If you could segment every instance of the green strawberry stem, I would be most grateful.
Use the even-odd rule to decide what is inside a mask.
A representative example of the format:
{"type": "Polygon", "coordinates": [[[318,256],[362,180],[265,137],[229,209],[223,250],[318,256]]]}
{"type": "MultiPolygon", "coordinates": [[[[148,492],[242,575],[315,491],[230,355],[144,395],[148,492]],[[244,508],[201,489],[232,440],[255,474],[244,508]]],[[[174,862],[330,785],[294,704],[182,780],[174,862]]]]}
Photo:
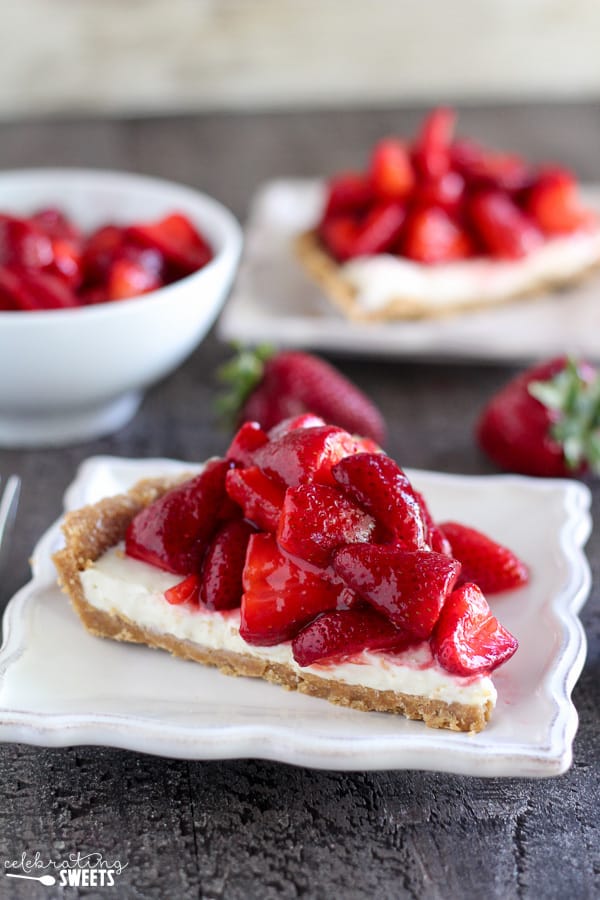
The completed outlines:
{"type": "Polygon", "coordinates": [[[263,377],[265,362],[273,356],[276,351],[271,345],[263,344],[253,349],[245,348],[238,343],[231,346],[235,351],[235,356],[219,367],[216,373],[218,382],[223,385],[224,389],[216,399],[215,405],[219,414],[223,419],[231,424],[235,424],[237,417],[246,401],[263,377]]]}
{"type": "Polygon", "coordinates": [[[556,416],[550,430],[551,435],[562,447],[567,466],[574,471],[586,465],[596,474],[600,474],[600,376],[598,372],[591,380],[583,377],[576,361],[569,358],[564,368],[549,381],[532,381],[528,387],[529,393],[556,416]]]}

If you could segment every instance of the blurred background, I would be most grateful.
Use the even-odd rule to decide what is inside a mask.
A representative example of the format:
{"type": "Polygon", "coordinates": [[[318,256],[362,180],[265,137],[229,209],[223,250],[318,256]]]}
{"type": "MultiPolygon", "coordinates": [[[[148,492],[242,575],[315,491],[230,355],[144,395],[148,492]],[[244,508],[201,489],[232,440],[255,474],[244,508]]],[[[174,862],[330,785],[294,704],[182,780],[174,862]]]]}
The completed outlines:
{"type": "Polygon", "coordinates": [[[596,0],[299,0],[39,0],[8,0],[3,6],[3,25],[0,35],[0,117],[11,118],[100,113],[141,115],[212,110],[296,108],[306,106],[378,106],[436,102],[442,99],[472,101],[509,101],[594,98],[600,95],[600,3],[596,0]]]}

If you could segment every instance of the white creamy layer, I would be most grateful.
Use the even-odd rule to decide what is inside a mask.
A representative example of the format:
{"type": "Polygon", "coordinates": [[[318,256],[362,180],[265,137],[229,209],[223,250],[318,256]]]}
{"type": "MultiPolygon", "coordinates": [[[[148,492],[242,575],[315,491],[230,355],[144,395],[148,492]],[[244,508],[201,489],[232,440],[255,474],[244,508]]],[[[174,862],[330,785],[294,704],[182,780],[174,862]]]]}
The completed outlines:
{"type": "Polygon", "coordinates": [[[422,696],[443,701],[482,706],[489,702],[495,704],[496,692],[490,677],[463,678],[450,675],[436,664],[427,643],[393,657],[375,653],[363,652],[356,662],[347,662],[335,665],[299,667],[293,658],[289,642],[270,647],[258,647],[246,643],[239,634],[239,611],[232,611],[225,614],[206,611],[190,605],[171,605],[164,599],[164,592],[181,578],[125,556],[122,546],[109,551],[81,575],[86,600],[96,608],[113,614],[120,613],[139,626],[216,650],[225,650],[284,664],[299,673],[308,672],[319,677],[372,688],[422,696]]]}
{"type": "Polygon", "coordinates": [[[496,303],[548,282],[568,280],[600,260],[600,228],[591,232],[582,232],[552,239],[524,258],[514,261],[475,259],[443,264],[426,265],[388,254],[354,259],[342,266],[343,273],[356,289],[356,300],[364,310],[373,311],[385,306],[394,298],[422,303],[424,308],[442,308],[459,303],[496,303]]]}

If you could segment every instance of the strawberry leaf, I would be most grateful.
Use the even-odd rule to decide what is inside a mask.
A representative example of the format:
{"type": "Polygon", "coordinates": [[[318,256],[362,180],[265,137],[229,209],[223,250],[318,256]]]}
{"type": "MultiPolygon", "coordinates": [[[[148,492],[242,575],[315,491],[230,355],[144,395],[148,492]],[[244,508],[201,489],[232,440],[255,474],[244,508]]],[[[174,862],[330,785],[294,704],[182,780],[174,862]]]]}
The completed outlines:
{"type": "Polygon", "coordinates": [[[567,465],[573,472],[586,465],[596,474],[600,474],[600,373],[595,373],[594,378],[584,375],[581,367],[574,359],[568,359],[564,368],[549,381],[532,381],[528,387],[529,393],[551,412],[554,420],[550,428],[550,436],[561,445],[567,465]]]}
{"type": "Polygon", "coordinates": [[[236,351],[236,355],[218,368],[216,373],[217,381],[225,387],[214,403],[217,411],[222,418],[231,424],[235,422],[238,415],[246,400],[263,377],[264,369],[264,363],[275,353],[274,348],[269,345],[260,345],[253,350],[234,344],[232,348],[236,351]]]}

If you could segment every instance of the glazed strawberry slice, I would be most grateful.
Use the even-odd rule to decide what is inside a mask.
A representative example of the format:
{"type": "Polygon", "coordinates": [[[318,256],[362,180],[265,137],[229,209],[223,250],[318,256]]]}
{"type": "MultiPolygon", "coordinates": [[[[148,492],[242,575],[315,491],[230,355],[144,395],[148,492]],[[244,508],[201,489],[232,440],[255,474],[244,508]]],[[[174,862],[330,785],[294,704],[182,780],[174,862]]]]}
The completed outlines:
{"type": "Polygon", "coordinates": [[[441,666],[452,674],[466,676],[489,673],[512,657],[518,647],[518,640],[502,626],[492,614],[486,600],[478,586],[471,584],[465,584],[452,593],[444,605],[431,640],[431,646],[435,657],[441,666]]]}
{"type": "Polygon", "coordinates": [[[113,263],[123,249],[126,244],[124,228],[114,225],[107,225],[98,229],[90,235],[85,245],[83,256],[83,267],[85,281],[90,284],[105,284],[108,278],[113,263]]]}
{"type": "Polygon", "coordinates": [[[59,209],[53,207],[49,207],[37,211],[29,220],[38,227],[53,240],[64,240],[76,245],[80,245],[82,240],[82,233],[73,222],[59,209]]]}
{"type": "Polygon", "coordinates": [[[415,209],[408,219],[403,240],[401,245],[403,255],[420,263],[429,264],[448,262],[468,258],[474,254],[474,246],[466,231],[453,220],[443,208],[434,206],[415,209]]]}
{"type": "Polygon", "coordinates": [[[205,266],[212,258],[212,252],[208,244],[186,217],[180,214],[172,214],[155,223],[131,225],[126,230],[126,237],[146,246],[157,249],[169,264],[179,270],[179,274],[189,274],[205,266]]]}
{"type": "Polygon", "coordinates": [[[479,531],[456,522],[445,522],[440,526],[451,547],[453,556],[462,564],[461,582],[475,582],[485,594],[489,594],[517,588],[527,583],[529,579],[527,567],[510,549],[494,541],[479,531]]]}
{"type": "Polygon", "coordinates": [[[165,592],[165,599],[172,605],[180,605],[186,603],[198,606],[200,595],[200,577],[196,574],[191,574],[165,592]]]}
{"type": "Polygon", "coordinates": [[[268,442],[269,438],[257,422],[245,422],[237,431],[226,453],[226,459],[232,460],[242,466],[252,466],[254,458],[255,451],[268,442]]]}
{"type": "Polygon", "coordinates": [[[597,218],[593,213],[582,206],[579,196],[577,183],[571,173],[563,169],[555,168],[542,173],[530,191],[527,203],[527,208],[534,220],[546,234],[553,235],[572,232],[580,228],[597,222],[597,218]]]}
{"type": "Polygon", "coordinates": [[[415,167],[421,176],[426,179],[439,179],[450,169],[450,150],[455,126],[456,116],[455,112],[447,107],[440,107],[431,112],[424,121],[419,134],[413,147],[413,159],[415,167]]]}
{"type": "Polygon", "coordinates": [[[0,309],[4,311],[15,311],[32,309],[32,301],[24,284],[20,276],[19,270],[14,271],[12,267],[0,266],[0,309]]]}
{"type": "Polygon", "coordinates": [[[523,257],[539,247],[543,242],[542,234],[533,221],[521,211],[506,193],[491,190],[476,194],[471,200],[470,214],[479,236],[491,255],[501,258],[516,259],[523,257]]]}
{"type": "Polygon", "coordinates": [[[21,288],[20,295],[20,309],[30,311],[40,311],[73,308],[79,306],[78,299],[69,285],[61,278],[43,271],[32,269],[27,270],[21,269],[13,271],[20,283],[21,288]]]}
{"type": "Polygon", "coordinates": [[[327,187],[327,199],[323,218],[330,218],[342,215],[360,213],[364,211],[373,199],[373,190],[372,185],[368,177],[360,173],[352,172],[346,172],[335,177],[330,180],[327,187]]]}
{"type": "Polygon", "coordinates": [[[52,264],[48,269],[49,273],[57,275],[63,278],[74,291],[79,288],[81,284],[83,276],[83,272],[81,252],[81,247],[71,240],[59,238],[52,238],[52,246],[53,260],[52,264]]]}
{"type": "Polygon", "coordinates": [[[491,151],[473,141],[465,140],[459,140],[452,145],[451,154],[452,165],[463,175],[470,187],[497,189],[511,193],[522,191],[530,187],[533,182],[534,175],[530,166],[519,155],[491,151]]]}
{"type": "Polygon", "coordinates": [[[318,663],[338,663],[365,650],[402,650],[414,643],[414,639],[396,627],[386,618],[373,610],[366,608],[323,613],[301,630],[292,641],[292,649],[295,661],[303,667],[318,663]]]}
{"type": "Polygon", "coordinates": [[[436,180],[430,179],[421,182],[416,186],[413,198],[414,208],[427,208],[434,207],[442,209],[453,217],[455,222],[465,198],[466,190],[465,179],[459,172],[449,171],[436,180]]]}
{"type": "Polygon", "coordinates": [[[415,177],[410,155],[403,141],[393,138],[387,138],[379,142],[373,150],[370,163],[370,176],[374,192],[381,200],[403,200],[412,192],[415,182],[415,177]]]}
{"type": "Polygon", "coordinates": [[[2,214],[0,218],[0,265],[37,269],[44,268],[53,264],[52,240],[42,230],[33,223],[27,220],[2,214]]]}
{"type": "Polygon", "coordinates": [[[287,552],[319,566],[329,565],[333,551],[343,544],[365,542],[372,538],[376,527],[375,520],[349,500],[336,488],[318,484],[304,484],[296,488],[289,488],[286,492],[277,533],[278,544],[287,552]]]}
{"type": "Polygon", "coordinates": [[[244,593],[242,597],[240,633],[243,639],[250,644],[269,646],[291,639],[305,625],[321,612],[349,607],[357,602],[356,597],[334,573],[292,560],[280,550],[274,537],[266,534],[255,534],[250,537],[243,576],[244,593]]]}
{"type": "Polygon", "coordinates": [[[199,475],[169,491],[136,515],[128,527],[125,538],[125,547],[127,555],[141,560],[164,570],[185,575],[197,572],[208,543],[219,522],[219,517],[225,498],[225,476],[232,463],[224,460],[215,460],[208,463],[199,475]]]}
{"type": "Polygon", "coordinates": [[[218,530],[209,545],[202,565],[200,599],[205,606],[212,610],[222,610],[235,608],[240,605],[243,588],[242,578],[249,538],[255,531],[254,527],[244,520],[235,520],[224,525],[218,530]]]}
{"type": "Polygon", "coordinates": [[[426,531],[426,541],[430,548],[435,552],[443,553],[448,556],[453,556],[452,548],[442,528],[434,520],[426,502],[422,494],[413,489],[416,498],[420,508],[426,531]]]}
{"type": "Polygon", "coordinates": [[[418,638],[424,639],[430,637],[446,598],[451,592],[460,572],[460,564],[445,555],[428,551],[406,551],[390,545],[357,544],[342,548],[334,554],[333,563],[334,569],[352,590],[390,620],[395,626],[418,638]]]}
{"type": "Polygon", "coordinates": [[[322,224],[320,233],[323,241],[330,252],[338,261],[344,262],[356,257],[376,255],[390,250],[399,238],[406,216],[405,206],[397,202],[381,201],[371,207],[366,215],[360,221],[351,215],[326,219],[322,224]]]}
{"type": "Polygon", "coordinates": [[[140,263],[132,259],[120,258],[113,263],[109,272],[107,284],[107,298],[112,301],[132,298],[157,289],[162,286],[163,282],[157,274],[149,270],[140,263]]]}
{"type": "Polygon", "coordinates": [[[252,522],[261,530],[273,533],[277,531],[285,494],[285,488],[281,483],[270,478],[260,469],[254,466],[243,469],[233,469],[227,472],[226,479],[226,490],[228,495],[242,510],[245,518],[252,522]]]}
{"type": "Polygon", "coordinates": [[[344,458],[332,468],[331,473],[335,481],[349,498],[360,505],[388,530],[392,539],[408,550],[420,550],[427,546],[425,525],[419,504],[408,478],[394,460],[384,454],[360,453],[344,458]]]}
{"type": "Polygon", "coordinates": [[[271,440],[275,440],[291,431],[304,428],[320,427],[327,424],[324,419],[312,413],[303,413],[299,415],[286,418],[270,429],[267,436],[271,440]]]}
{"type": "Polygon", "coordinates": [[[357,447],[355,440],[343,429],[333,426],[322,426],[313,428],[297,429],[289,432],[259,448],[254,455],[255,465],[259,467],[270,477],[280,480],[283,484],[292,487],[311,481],[328,484],[333,484],[331,472],[332,466],[345,456],[355,452],[357,447]]]}

